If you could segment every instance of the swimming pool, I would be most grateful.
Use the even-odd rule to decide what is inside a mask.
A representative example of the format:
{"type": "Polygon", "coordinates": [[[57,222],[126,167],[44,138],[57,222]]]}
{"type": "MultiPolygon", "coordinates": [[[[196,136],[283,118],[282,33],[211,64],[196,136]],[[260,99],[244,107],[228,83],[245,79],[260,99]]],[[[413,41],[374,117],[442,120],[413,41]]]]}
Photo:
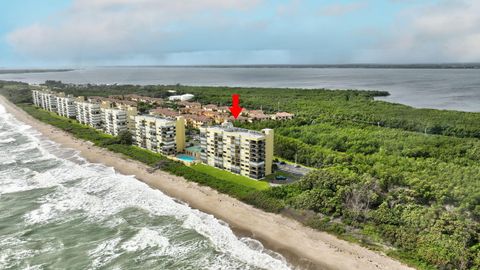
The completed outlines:
{"type": "Polygon", "coordinates": [[[190,162],[194,162],[196,159],[195,158],[191,156],[185,155],[181,154],[183,155],[177,155],[177,158],[183,161],[190,162]]]}

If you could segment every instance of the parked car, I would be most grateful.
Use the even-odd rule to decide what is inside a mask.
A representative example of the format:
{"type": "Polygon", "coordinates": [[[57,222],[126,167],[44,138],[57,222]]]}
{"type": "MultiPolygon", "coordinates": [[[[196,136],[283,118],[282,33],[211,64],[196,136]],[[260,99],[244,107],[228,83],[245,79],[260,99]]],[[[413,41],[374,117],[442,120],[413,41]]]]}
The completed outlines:
{"type": "Polygon", "coordinates": [[[281,175],[277,175],[276,177],[275,175],[275,180],[282,181],[288,180],[287,179],[287,177],[281,175]]]}

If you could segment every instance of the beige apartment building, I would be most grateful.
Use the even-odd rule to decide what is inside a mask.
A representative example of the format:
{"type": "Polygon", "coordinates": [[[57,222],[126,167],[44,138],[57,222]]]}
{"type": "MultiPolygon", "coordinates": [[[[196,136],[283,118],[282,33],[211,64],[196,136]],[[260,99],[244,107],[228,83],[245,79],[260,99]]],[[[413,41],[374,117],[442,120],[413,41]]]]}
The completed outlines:
{"type": "Polygon", "coordinates": [[[273,151],[273,139],[274,134],[272,129],[263,129],[261,132],[233,127],[231,124],[221,126],[205,127],[200,128],[201,148],[202,146],[201,160],[206,164],[235,173],[255,179],[260,179],[272,173],[273,151]]]}
{"type": "Polygon", "coordinates": [[[158,116],[148,115],[135,116],[135,141],[138,146],[146,149],[166,155],[173,155],[184,150],[185,146],[185,120],[182,116],[175,119],[163,118],[158,116]]]}
{"type": "Polygon", "coordinates": [[[125,110],[121,110],[112,108],[101,108],[101,120],[103,128],[104,133],[111,134],[109,135],[118,136],[120,132],[127,131],[127,113],[125,110]]]}
{"type": "Polygon", "coordinates": [[[96,103],[92,103],[87,101],[80,101],[84,97],[78,97],[76,103],[76,119],[81,123],[92,127],[96,129],[102,129],[102,120],[101,109],[100,104],[96,103]]]}

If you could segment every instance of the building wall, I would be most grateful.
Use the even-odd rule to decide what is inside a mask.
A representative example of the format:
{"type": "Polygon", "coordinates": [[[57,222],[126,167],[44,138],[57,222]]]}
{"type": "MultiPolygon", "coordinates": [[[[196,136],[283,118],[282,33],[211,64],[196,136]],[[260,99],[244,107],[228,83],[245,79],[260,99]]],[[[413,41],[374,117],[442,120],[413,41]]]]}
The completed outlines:
{"type": "Polygon", "coordinates": [[[45,101],[45,105],[47,110],[53,112],[57,112],[57,105],[56,98],[55,94],[51,93],[47,93],[45,94],[44,95],[45,101]]]}
{"type": "Polygon", "coordinates": [[[134,117],[136,125],[135,127],[136,135],[135,133],[136,144],[140,147],[166,155],[174,155],[177,151],[177,142],[180,138],[185,136],[184,129],[180,129],[177,137],[177,127],[180,127],[178,121],[149,115],[142,115],[134,117]]]}
{"type": "Polygon", "coordinates": [[[102,120],[100,106],[99,104],[87,102],[85,101],[83,102],[77,102],[76,105],[77,120],[81,123],[92,127],[98,129],[102,129],[102,120]]]}
{"type": "Polygon", "coordinates": [[[272,129],[263,129],[262,131],[265,135],[266,140],[265,141],[266,145],[265,146],[265,175],[268,175],[272,173],[273,160],[274,156],[274,130],[272,129]]]}
{"type": "Polygon", "coordinates": [[[122,132],[127,130],[127,115],[126,111],[122,110],[105,108],[101,108],[101,120],[104,132],[114,136],[118,136],[122,132]]]}
{"type": "Polygon", "coordinates": [[[127,129],[134,134],[135,134],[135,125],[136,127],[135,120],[135,116],[139,115],[138,114],[137,108],[132,106],[128,106],[126,109],[127,117],[127,129]]]}
{"type": "Polygon", "coordinates": [[[176,152],[183,152],[185,148],[186,143],[185,128],[186,123],[185,122],[185,118],[181,116],[178,116],[176,122],[176,138],[175,136],[176,144],[176,152]]]}
{"type": "Polygon", "coordinates": [[[201,136],[201,144],[202,150],[201,159],[205,164],[246,176],[251,178],[260,179],[272,173],[273,147],[273,130],[265,130],[261,132],[256,132],[248,130],[235,128],[211,127],[200,128],[201,136]]]}
{"type": "Polygon", "coordinates": [[[76,106],[75,99],[71,96],[66,97],[64,96],[58,96],[56,97],[57,107],[57,114],[58,114],[65,117],[72,118],[76,117],[76,106]]]}
{"type": "Polygon", "coordinates": [[[49,111],[57,113],[57,106],[56,93],[49,91],[33,90],[32,93],[32,97],[35,105],[49,111]]]}
{"type": "Polygon", "coordinates": [[[40,91],[36,90],[32,90],[32,97],[34,105],[39,106],[37,107],[41,107],[40,95],[40,91]]]}

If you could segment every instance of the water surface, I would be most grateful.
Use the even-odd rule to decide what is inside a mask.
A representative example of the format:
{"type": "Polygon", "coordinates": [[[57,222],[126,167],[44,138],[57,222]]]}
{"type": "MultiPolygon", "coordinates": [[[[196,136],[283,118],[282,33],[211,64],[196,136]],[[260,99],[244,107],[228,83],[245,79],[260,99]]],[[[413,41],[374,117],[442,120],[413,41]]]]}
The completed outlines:
{"type": "Polygon", "coordinates": [[[123,67],[119,68],[93,68],[62,72],[13,74],[0,74],[0,80],[15,80],[33,83],[41,83],[49,79],[72,83],[135,84],[143,85],[154,84],[172,84],[222,86],[314,88],[378,90],[390,91],[391,96],[382,99],[393,102],[406,104],[416,107],[480,112],[480,69],[431,69],[357,68],[277,68],[273,67],[265,68],[219,68],[197,67],[123,67]]]}

